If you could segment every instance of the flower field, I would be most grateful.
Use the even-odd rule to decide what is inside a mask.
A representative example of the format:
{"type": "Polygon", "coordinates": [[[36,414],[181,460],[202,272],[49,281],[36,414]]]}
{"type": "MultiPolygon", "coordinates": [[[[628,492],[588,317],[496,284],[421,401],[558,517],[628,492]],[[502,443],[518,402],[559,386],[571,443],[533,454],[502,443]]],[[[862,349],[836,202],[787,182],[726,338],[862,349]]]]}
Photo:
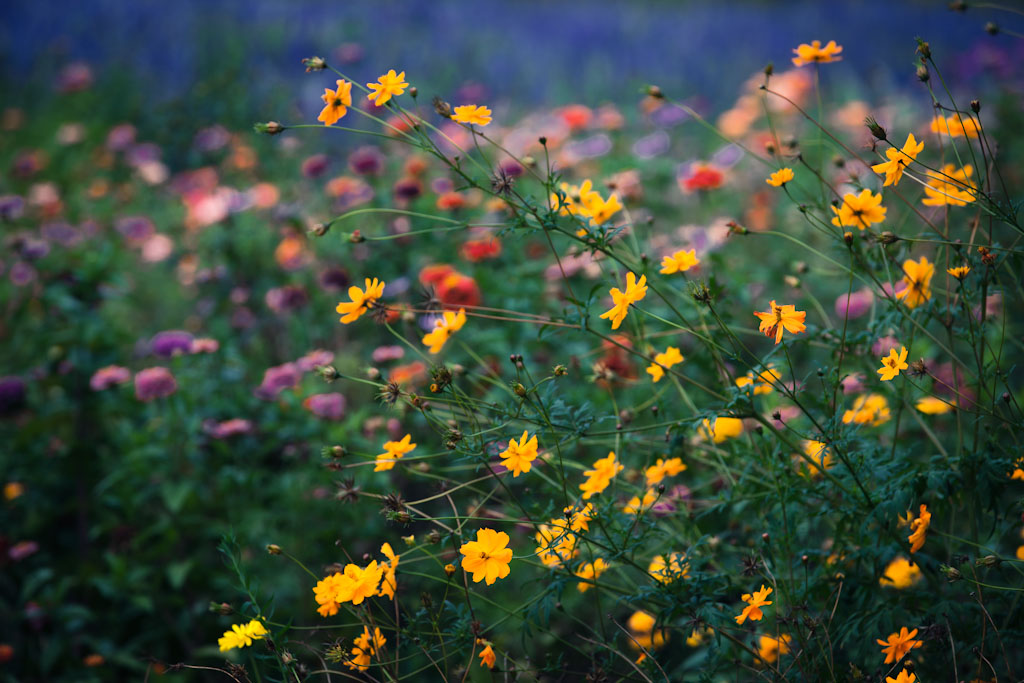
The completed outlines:
{"type": "MultiPolygon", "coordinates": [[[[414,65],[378,61],[369,41],[278,66],[290,103],[268,108],[217,94],[239,92],[228,73],[172,104],[115,101],[126,85],[83,62],[70,62],[0,112],[0,217],[5,235],[0,277],[0,463],[0,681],[866,681],[1024,681],[1024,171],[1024,89],[1019,12],[1009,6],[977,37],[988,50],[975,66],[938,39],[907,33],[897,87],[852,83],[834,75],[865,52],[823,34],[764,57],[764,67],[704,98],[667,81],[620,93],[617,100],[518,105],[475,83],[437,95],[414,65]],[[193,122],[198,107],[251,121],[251,127],[193,122]]],[[[952,3],[974,21],[989,14],[952,3]]]]}

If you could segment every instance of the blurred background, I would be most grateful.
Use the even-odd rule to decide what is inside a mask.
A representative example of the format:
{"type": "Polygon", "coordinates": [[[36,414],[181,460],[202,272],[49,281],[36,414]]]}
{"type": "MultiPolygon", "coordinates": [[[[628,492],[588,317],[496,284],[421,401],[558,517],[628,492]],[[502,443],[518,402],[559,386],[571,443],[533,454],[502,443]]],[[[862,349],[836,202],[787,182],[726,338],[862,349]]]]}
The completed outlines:
{"type": "MultiPolygon", "coordinates": [[[[370,454],[397,426],[365,387],[327,387],[312,371],[318,348],[344,373],[363,374],[370,351],[388,350],[377,364],[397,363],[394,340],[372,327],[349,333],[332,311],[349,280],[364,275],[368,258],[399,295],[418,287],[415,271],[334,238],[309,246],[308,226],[366,201],[390,202],[406,160],[361,138],[327,130],[269,138],[251,132],[256,121],[314,122],[332,73],[305,73],[300,59],[319,54],[354,79],[366,83],[388,69],[405,70],[425,106],[432,96],[493,106],[497,128],[574,103],[598,112],[585,135],[600,146],[587,171],[598,178],[641,168],[640,181],[658,189],[643,208],[695,222],[736,209],[737,192],[698,207],[677,189],[677,164],[723,146],[696,126],[645,118],[641,108],[645,87],[652,83],[716,121],[767,63],[789,70],[793,47],[815,39],[842,44],[844,61],[828,66],[828,84],[836,102],[859,101],[844,125],[850,137],[861,133],[865,108],[913,99],[903,120],[926,126],[931,104],[914,75],[915,35],[931,41],[938,64],[964,101],[999,87],[1005,126],[1020,118],[1020,63],[1024,62],[1024,16],[981,9],[957,13],[938,0],[630,1],[461,0],[342,2],[317,0],[37,1],[0,2],[0,220],[5,244],[0,263],[0,468],[5,490],[0,516],[0,680],[140,680],[176,662],[223,663],[215,639],[232,622],[215,605],[242,602],[238,579],[216,550],[224,533],[235,533],[245,567],[285,615],[314,619],[309,578],[266,557],[265,543],[280,542],[314,565],[339,559],[330,553],[348,528],[364,539],[398,532],[382,518],[338,503],[338,478],[324,466],[323,446],[344,443],[370,454]],[[169,368],[177,382],[169,393],[139,397],[139,375],[150,364],[169,368]],[[136,383],[108,374],[97,389],[97,373],[108,366],[130,366],[136,383]],[[641,135],[658,149],[647,152],[632,144],[641,135]]],[[[456,241],[429,254],[412,253],[420,267],[451,259],[476,293],[503,289],[497,267],[462,256],[456,241]]],[[[474,334],[480,348],[518,348],[527,334],[489,329],[474,334]]],[[[431,211],[452,180],[435,177],[419,199],[431,211]]],[[[530,284],[542,298],[544,265],[538,261],[530,284]]],[[[410,228],[383,220],[367,225],[382,232],[410,228]]],[[[208,680],[199,672],[182,671],[175,680],[208,680]]]]}

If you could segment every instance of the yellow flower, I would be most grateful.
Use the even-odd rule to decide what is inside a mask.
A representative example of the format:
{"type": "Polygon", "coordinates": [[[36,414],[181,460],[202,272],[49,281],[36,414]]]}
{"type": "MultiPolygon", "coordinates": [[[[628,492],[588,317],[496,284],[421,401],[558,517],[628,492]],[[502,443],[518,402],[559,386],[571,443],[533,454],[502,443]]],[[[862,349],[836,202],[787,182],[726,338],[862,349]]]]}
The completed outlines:
{"type": "Polygon", "coordinates": [[[552,193],[550,197],[551,207],[559,209],[559,214],[564,216],[573,215],[584,215],[589,217],[588,206],[594,204],[595,196],[600,200],[600,195],[592,189],[592,181],[588,179],[579,186],[571,186],[567,183],[561,183],[560,188],[564,196],[560,198],[558,194],[552,193]]]}
{"type": "Polygon", "coordinates": [[[537,550],[537,555],[544,565],[550,567],[559,567],[577,556],[579,552],[576,546],[577,537],[567,529],[565,519],[551,519],[549,523],[539,525],[535,538],[538,545],[537,550]]]}
{"type": "Polygon", "coordinates": [[[1024,456],[1016,460],[1013,471],[1008,474],[1011,480],[1024,480],[1024,456]]]}
{"type": "Polygon", "coordinates": [[[245,624],[236,624],[232,625],[231,630],[225,631],[223,636],[217,640],[221,652],[227,651],[234,648],[241,648],[246,647],[252,644],[254,640],[259,640],[266,636],[268,632],[261,621],[254,619],[245,624]]]}
{"type": "Polygon", "coordinates": [[[876,639],[877,643],[884,646],[882,652],[887,655],[884,664],[890,664],[899,661],[913,649],[923,646],[923,641],[913,640],[918,633],[917,629],[910,631],[904,626],[898,633],[894,633],[888,636],[887,640],[876,639]]]}
{"type": "Polygon", "coordinates": [[[805,318],[806,320],[806,311],[796,311],[794,305],[778,305],[772,299],[769,312],[754,312],[755,316],[760,319],[759,330],[770,338],[775,333],[776,345],[781,342],[784,330],[794,335],[806,331],[805,318]]]}
{"type": "Polygon", "coordinates": [[[918,679],[914,673],[909,673],[906,669],[902,669],[899,674],[894,678],[886,675],[886,683],[916,683],[918,679]]]}
{"type": "Polygon", "coordinates": [[[930,397],[924,397],[918,400],[915,405],[918,411],[927,414],[944,414],[953,410],[953,405],[948,402],[938,398],[929,396],[930,397]]]}
{"type": "Polygon", "coordinates": [[[903,265],[904,276],[901,281],[906,285],[904,289],[896,293],[896,298],[903,299],[908,308],[915,308],[931,298],[930,283],[934,273],[934,264],[929,262],[923,255],[917,263],[911,259],[906,260],[903,265]]]}
{"type": "Polygon", "coordinates": [[[758,657],[765,663],[769,664],[774,664],[780,656],[787,654],[790,650],[791,636],[783,634],[777,639],[768,635],[759,636],[758,657]]]}
{"type": "Polygon", "coordinates": [[[340,79],[336,81],[337,90],[333,91],[325,88],[325,93],[321,97],[325,104],[317,119],[328,126],[332,125],[347,114],[347,106],[351,106],[352,101],[351,94],[352,83],[340,79]]]}
{"type": "Polygon", "coordinates": [[[665,275],[684,272],[699,264],[700,260],[696,257],[695,248],[688,250],[677,250],[670,256],[665,256],[662,260],[660,273],[665,275]]]}
{"type": "Polygon", "coordinates": [[[368,99],[373,102],[378,106],[382,106],[394,96],[400,96],[409,85],[404,80],[405,76],[405,72],[397,73],[392,69],[385,74],[379,77],[378,81],[373,83],[368,83],[367,86],[373,92],[368,95],[368,99]]]}
{"type": "Polygon", "coordinates": [[[593,469],[583,471],[588,480],[579,486],[583,492],[582,499],[588,499],[594,495],[600,493],[610,485],[611,479],[615,477],[617,473],[623,470],[624,466],[618,463],[614,452],[609,452],[608,456],[598,460],[592,465],[593,469]]]}
{"type": "Polygon", "coordinates": [[[728,417],[716,417],[713,425],[706,417],[702,422],[701,434],[706,438],[712,439],[714,443],[721,443],[730,438],[738,437],[743,431],[743,424],[741,419],[728,417]]]}
{"type": "Polygon", "coordinates": [[[472,579],[476,583],[483,581],[488,585],[493,585],[497,579],[505,578],[509,575],[510,569],[509,565],[513,556],[513,551],[507,547],[510,539],[507,533],[487,528],[477,530],[475,541],[469,541],[460,546],[460,552],[464,557],[462,564],[463,570],[473,573],[472,579]]]}
{"type": "Polygon", "coordinates": [[[693,629],[690,635],[686,640],[686,644],[691,647],[696,647],[702,644],[705,638],[713,634],[713,629],[706,627],[702,629],[693,629]]]}
{"type": "Polygon", "coordinates": [[[863,230],[875,223],[880,223],[885,220],[887,209],[881,205],[882,195],[872,193],[870,189],[865,188],[857,195],[850,193],[845,194],[839,207],[831,206],[832,211],[836,214],[832,219],[832,224],[838,227],[855,226],[863,230]]]}
{"type": "Polygon", "coordinates": [[[897,186],[907,165],[913,161],[923,149],[925,143],[916,141],[914,135],[910,133],[902,149],[892,147],[886,150],[887,161],[872,166],[872,170],[877,173],[884,173],[886,177],[883,186],[897,186]]]}
{"type": "Polygon", "coordinates": [[[626,291],[622,292],[618,287],[610,288],[610,294],[613,300],[613,307],[605,313],[601,314],[600,318],[610,318],[612,322],[612,330],[618,329],[628,312],[630,304],[636,303],[644,298],[647,292],[646,276],[642,275],[638,282],[633,272],[628,272],[626,280],[626,291]]]}
{"type": "Polygon", "coordinates": [[[784,167],[770,174],[770,176],[766,179],[766,183],[774,187],[780,187],[793,180],[795,176],[793,170],[787,167],[784,167]]]}
{"type": "Polygon", "coordinates": [[[668,584],[680,578],[684,579],[689,576],[689,565],[685,560],[685,556],[681,553],[671,553],[667,560],[663,555],[658,555],[654,557],[648,567],[648,573],[652,575],[656,580],[663,584],[668,584]]]}
{"type": "Polygon", "coordinates": [[[529,472],[532,466],[532,461],[538,457],[538,442],[536,434],[532,438],[528,438],[528,432],[524,430],[518,443],[514,438],[509,440],[508,447],[499,455],[502,459],[501,464],[513,473],[513,477],[517,478],[521,473],[529,472]]]}
{"type": "Polygon", "coordinates": [[[466,321],[466,317],[464,309],[460,308],[458,312],[444,311],[442,316],[435,320],[435,326],[433,330],[423,337],[422,343],[429,347],[430,354],[435,354],[439,352],[443,346],[453,333],[461,329],[464,325],[466,321]]]}
{"type": "Polygon", "coordinates": [[[648,486],[653,486],[662,482],[664,478],[674,476],[688,469],[679,457],[674,457],[667,460],[660,458],[657,459],[655,464],[647,468],[645,472],[646,481],[648,486]]]}
{"type": "Polygon", "coordinates": [[[491,111],[488,107],[477,105],[463,105],[454,108],[454,113],[451,117],[451,121],[467,124],[475,124],[481,126],[487,126],[492,120],[491,111]]]}
{"type": "Polygon", "coordinates": [[[4,491],[4,498],[9,501],[12,501],[22,496],[25,490],[25,486],[19,482],[9,482],[4,485],[3,493],[4,491]]]}
{"type": "Polygon", "coordinates": [[[880,376],[881,381],[890,381],[900,374],[900,370],[905,370],[909,367],[906,361],[908,354],[906,347],[902,347],[898,354],[895,349],[890,349],[888,357],[882,358],[882,367],[876,371],[880,376]]]}
{"type": "Polygon", "coordinates": [[[336,312],[342,314],[341,323],[346,324],[353,322],[366,312],[373,303],[382,297],[385,283],[375,278],[365,278],[365,291],[356,286],[350,286],[348,292],[351,302],[340,302],[336,308],[336,312]]]}
{"type": "Polygon", "coordinates": [[[341,601],[335,598],[341,593],[346,582],[343,574],[337,572],[319,581],[314,588],[315,599],[319,606],[317,610],[320,615],[325,617],[334,615],[338,613],[341,601]]]}
{"type": "Polygon", "coordinates": [[[656,649],[662,647],[667,640],[667,635],[663,629],[654,630],[656,621],[655,617],[646,612],[636,611],[627,621],[628,627],[632,633],[633,637],[630,641],[630,645],[635,649],[656,649]]]}
{"type": "Polygon", "coordinates": [[[810,472],[812,478],[820,477],[824,471],[832,468],[835,463],[830,451],[825,443],[814,440],[806,440],[803,444],[804,453],[815,463],[809,466],[810,472]]]}
{"type": "Polygon", "coordinates": [[[677,347],[668,346],[664,353],[657,353],[654,358],[655,362],[646,369],[646,372],[652,376],[652,381],[656,383],[664,376],[665,370],[675,365],[683,362],[684,358],[677,347]]]}
{"type": "Polygon", "coordinates": [[[485,646],[478,655],[481,659],[480,666],[485,667],[489,669],[493,669],[496,663],[496,656],[490,643],[478,638],[477,640],[477,644],[484,644],[485,646]]]}
{"type": "Polygon", "coordinates": [[[589,530],[589,522],[593,517],[594,508],[592,503],[588,503],[580,509],[573,506],[566,507],[563,511],[567,518],[569,528],[574,531],[584,531],[589,530]]]}
{"type": "Polygon", "coordinates": [[[387,642],[379,627],[375,627],[374,632],[371,637],[368,627],[364,626],[363,634],[354,639],[351,657],[347,659],[346,664],[352,670],[367,671],[371,662],[371,656],[376,655],[378,651],[387,642]]]}
{"type": "Polygon", "coordinates": [[[348,581],[337,594],[336,599],[340,602],[350,601],[355,605],[361,604],[365,599],[377,595],[378,587],[384,572],[384,565],[373,560],[364,569],[354,564],[345,565],[344,576],[348,581]]]}
{"type": "Polygon", "coordinates": [[[735,380],[736,387],[742,388],[753,385],[753,391],[754,395],[770,394],[773,390],[773,382],[778,382],[781,378],[781,374],[770,365],[767,369],[755,376],[753,372],[748,372],[746,376],[740,377],[735,380]]]}
{"type": "Polygon", "coordinates": [[[979,133],[979,128],[977,122],[970,116],[965,117],[955,113],[946,118],[939,116],[934,117],[930,126],[932,132],[947,135],[953,138],[964,136],[971,138],[977,138],[979,133]]]}
{"type": "Polygon", "coordinates": [[[761,588],[753,594],[744,594],[741,599],[748,604],[735,619],[738,625],[742,625],[748,618],[753,621],[757,621],[762,619],[763,613],[760,608],[766,606],[773,604],[771,601],[766,600],[767,596],[772,593],[773,589],[762,584],[761,588]]]}
{"type": "Polygon", "coordinates": [[[970,267],[965,265],[947,269],[947,273],[955,278],[959,280],[963,280],[970,271],[970,267]]]}
{"type": "Polygon", "coordinates": [[[842,52],[843,48],[837,45],[834,40],[828,42],[823,48],[819,40],[814,40],[810,45],[806,44],[802,44],[792,50],[797,56],[792,59],[793,64],[797,67],[812,63],[829,63],[843,59],[837,55],[842,52]]]}
{"type": "Polygon", "coordinates": [[[375,472],[391,470],[394,466],[396,461],[416,448],[417,444],[410,443],[411,435],[407,433],[401,441],[386,441],[383,446],[385,452],[377,455],[375,458],[377,464],[374,469],[375,472]]]}
{"type": "Polygon", "coordinates": [[[912,531],[908,539],[911,544],[910,553],[916,552],[922,548],[924,544],[927,530],[930,525],[931,514],[927,509],[926,504],[921,504],[919,510],[919,516],[911,522],[910,526],[912,531]]]}
{"type": "Polygon", "coordinates": [[[843,418],[843,423],[869,424],[873,426],[878,426],[888,421],[890,417],[889,407],[884,396],[877,394],[860,395],[855,401],[852,409],[845,411],[843,418]]]}
{"type": "Polygon", "coordinates": [[[657,492],[652,487],[646,490],[642,499],[638,496],[633,496],[626,504],[623,508],[623,513],[628,514],[635,515],[647,509],[657,500],[658,496],[657,492]]]}
{"type": "Polygon", "coordinates": [[[597,192],[593,192],[588,197],[586,204],[586,212],[590,218],[590,224],[596,227],[608,222],[623,206],[616,194],[611,194],[606,201],[597,192]]]}
{"type": "Polygon", "coordinates": [[[880,586],[889,586],[899,589],[904,589],[912,586],[919,582],[923,577],[919,566],[913,563],[905,557],[899,556],[890,562],[883,572],[883,576],[879,580],[880,586]]]}
{"type": "MultiPolygon", "coordinates": [[[[592,580],[596,582],[600,575],[609,568],[609,564],[602,558],[597,558],[591,563],[582,563],[574,574],[582,579],[592,580]]],[[[587,581],[580,581],[577,585],[578,591],[582,593],[593,587],[591,583],[587,581]]]]}
{"type": "Polygon", "coordinates": [[[396,571],[400,556],[395,554],[389,543],[385,542],[381,547],[381,551],[389,560],[388,564],[382,563],[384,571],[383,579],[379,588],[378,595],[388,597],[393,601],[397,587],[396,580],[396,571]]]}
{"type": "Polygon", "coordinates": [[[925,173],[929,179],[924,189],[926,197],[921,200],[923,204],[929,206],[964,206],[975,201],[976,184],[971,180],[974,170],[970,164],[964,165],[962,169],[956,169],[955,164],[950,163],[944,165],[940,172],[929,170],[925,173]]]}

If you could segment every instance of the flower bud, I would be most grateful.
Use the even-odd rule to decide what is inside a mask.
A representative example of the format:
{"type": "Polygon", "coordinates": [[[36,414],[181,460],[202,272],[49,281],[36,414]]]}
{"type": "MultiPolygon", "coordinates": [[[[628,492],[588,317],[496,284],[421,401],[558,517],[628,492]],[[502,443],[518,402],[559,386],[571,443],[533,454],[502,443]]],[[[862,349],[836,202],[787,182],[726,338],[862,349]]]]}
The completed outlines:
{"type": "Polygon", "coordinates": [[[375,380],[379,379],[381,376],[380,370],[373,367],[369,367],[366,372],[367,379],[375,380]]]}
{"type": "Polygon", "coordinates": [[[272,121],[264,123],[258,123],[254,125],[254,131],[261,134],[274,135],[282,133],[286,128],[281,124],[275,121],[272,121]]]}
{"type": "Polygon", "coordinates": [[[234,613],[234,610],[231,605],[225,602],[219,603],[211,602],[209,606],[209,611],[223,615],[230,615],[234,613]]]}
{"type": "Polygon", "coordinates": [[[365,241],[365,237],[361,235],[361,231],[357,229],[352,232],[349,237],[349,242],[354,243],[360,243],[365,241]]]}
{"type": "Polygon", "coordinates": [[[954,582],[962,579],[963,577],[961,572],[955,568],[945,565],[940,565],[940,571],[946,578],[950,582],[954,582]]]}
{"type": "Polygon", "coordinates": [[[564,376],[568,374],[568,371],[565,365],[561,364],[557,364],[553,369],[553,376],[564,376]]]}
{"type": "Polygon", "coordinates": [[[998,25],[994,22],[987,22],[985,26],[985,30],[988,34],[993,36],[998,34],[1000,30],[998,25]]]}
{"type": "Polygon", "coordinates": [[[527,395],[527,391],[525,387],[521,383],[517,382],[512,382],[512,388],[515,394],[524,399],[527,395]]]}
{"type": "Polygon", "coordinates": [[[450,118],[452,115],[452,109],[450,104],[439,97],[435,96],[432,101],[433,107],[436,113],[443,118],[450,118]]]}
{"type": "Polygon", "coordinates": [[[427,537],[428,542],[432,544],[437,544],[441,541],[441,537],[440,533],[436,530],[432,530],[427,537]]]}
{"type": "Polygon", "coordinates": [[[282,550],[280,546],[276,544],[268,544],[267,549],[268,553],[272,555],[282,555],[282,550]]]}
{"type": "Polygon", "coordinates": [[[879,140],[885,141],[887,138],[887,134],[884,128],[872,117],[869,116],[865,118],[865,124],[873,136],[879,140]]]}
{"type": "Polygon", "coordinates": [[[413,87],[410,87],[408,93],[409,91],[410,96],[414,98],[415,99],[418,95],[418,89],[416,86],[411,86],[413,87]]]}
{"type": "Polygon", "coordinates": [[[1002,559],[995,555],[989,555],[982,558],[980,558],[975,562],[976,566],[994,567],[999,565],[1002,561],[1002,559]]]}
{"type": "Polygon", "coordinates": [[[456,568],[453,564],[449,563],[444,566],[444,571],[447,577],[450,578],[456,573],[456,568]]]}
{"type": "Polygon", "coordinates": [[[854,237],[852,231],[846,231],[843,235],[843,240],[848,246],[852,246],[854,237]]]}
{"type": "Polygon", "coordinates": [[[411,546],[415,545],[415,535],[409,535],[407,536],[403,536],[401,537],[407,546],[411,546]]]}
{"type": "Polygon", "coordinates": [[[773,75],[774,69],[773,63],[769,63],[764,67],[763,71],[766,77],[769,77],[773,75]]]}
{"type": "Polygon", "coordinates": [[[318,237],[322,237],[327,234],[330,228],[330,224],[319,222],[313,225],[310,230],[311,233],[318,237]]]}
{"type": "Polygon", "coordinates": [[[976,99],[970,101],[971,110],[976,114],[980,113],[981,106],[980,101],[976,99]]]}
{"type": "Polygon", "coordinates": [[[339,378],[340,374],[334,366],[328,365],[320,365],[315,366],[315,370],[320,377],[325,381],[329,383],[333,382],[339,378]]]}
{"type": "Polygon", "coordinates": [[[918,79],[922,82],[927,82],[930,80],[930,76],[929,72],[927,68],[924,64],[919,64],[916,69],[916,75],[918,79]]]}
{"type": "Polygon", "coordinates": [[[323,58],[316,56],[302,59],[303,64],[306,68],[306,72],[317,71],[325,69],[327,65],[325,60],[323,58]]]}
{"type": "Polygon", "coordinates": [[[655,85],[649,85],[647,88],[647,96],[658,99],[663,99],[664,95],[659,87],[655,85]]]}
{"type": "Polygon", "coordinates": [[[930,59],[931,57],[930,44],[927,42],[922,40],[918,40],[918,46],[916,51],[925,59],[930,59]]]}

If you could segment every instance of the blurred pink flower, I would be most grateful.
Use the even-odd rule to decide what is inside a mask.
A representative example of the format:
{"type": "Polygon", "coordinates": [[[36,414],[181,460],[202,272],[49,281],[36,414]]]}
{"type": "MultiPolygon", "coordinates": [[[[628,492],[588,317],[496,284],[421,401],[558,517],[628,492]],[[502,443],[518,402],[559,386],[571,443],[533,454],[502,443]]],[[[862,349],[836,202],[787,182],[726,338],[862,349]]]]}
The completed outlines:
{"type": "Polygon", "coordinates": [[[317,365],[329,365],[334,359],[334,353],[330,351],[320,349],[316,349],[307,353],[296,361],[295,364],[302,372],[310,372],[314,371],[317,365]]]}
{"type": "Polygon", "coordinates": [[[894,349],[898,351],[900,347],[900,343],[895,337],[888,335],[875,341],[871,348],[872,354],[879,357],[887,355],[889,351],[894,349]]]}
{"type": "Polygon", "coordinates": [[[88,64],[84,62],[75,62],[67,65],[62,69],[57,79],[56,88],[59,93],[69,93],[87,90],[93,83],[93,75],[92,70],[88,64]]]}
{"type": "Polygon", "coordinates": [[[233,418],[221,422],[211,421],[204,424],[204,429],[208,435],[215,439],[226,439],[233,436],[251,433],[253,430],[253,423],[248,420],[240,418],[233,418]]]}
{"type": "Polygon", "coordinates": [[[98,369],[92,376],[90,380],[90,388],[95,391],[100,391],[105,390],[115,385],[127,383],[131,380],[131,373],[129,369],[125,367],[115,365],[111,365],[98,369]]]}
{"type": "Polygon", "coordinates": [[[404,348],[397,345],[383,346],[375,348],[372,354],[372,360],[376,363],[381,363],[398,360],[404,357],[404,348]]]}
{"type": "Polygon", "coordinates": [[[175,378],[166,367],[156,366],[142,370],[136,374],[134,380],[136,397],[140,400],[146,402],[159,398],[170,396],[177,390],[177,384],[175,378]]]}
{"type": "Polygon", "coordinates": [[[190,352],[193,354],[204,353],[213,353],[219,350],[219,343],[216,339],[210,338],[195,338],[192,343],[190,352]]]}
{"type": "Polygon", "coordinates": [[[338,420],[342,418],[345,410],[346,401],[342,394],[335,392],[330,393],[316,394],[308,397],[304,402],[304,406],[312,413],[319,418],[331,420],[338,420]]]}
{"type": "Polygon", "coordinates": [[[142,251],[141,253],[143,261],[153,263],[164,261],[173,253],[174,247],[174,242],[168,236],[161,234],[154,234],[147,239],[142,245],[142,251]]]}
{"type": "Polygon", "coordinates": [[[186,354],[191,352],[194,339],[192,334],[181,330],[169,330],[160,332],[153,336],[150,342],[150,348],[153,354],[165,358],[186,354]]]}
{"type": "MultiPolygon", "coordinates": [[[[841,383],[843,393],[847,395],[852,394],[858,394],[863,393],[866,389],[864,373],[854,373],[842,379],[841,383]]],[[[880,356],[885,354],[877,354],[880,356]]]]}
{"type": "Polygon", "coordinates": [[[22,541],[13,545],[8,552],[9,557],[14,561],[20,561],[39,551],[39,544],[34,541],[22,541]]]}
{"type": "Polygon", "coordinates": [[[297,365],[293,363],[287,363],[266,369],[261,385],[254,391],[257,397],[268,400],[275,399],[284,389],[295,387],[301,379],[301,373],[297,365]]]}
{"type": "Polygon", "coordinates": [[[844,293],[836,299],[834,308],[837,315],[841,318],[849,317],[849,319],[853,319],[858,318],[866,314],[870,309],[873,302],[874,296],[870,288],[867,287],[853,292],[848,295],[844,293]]]}

